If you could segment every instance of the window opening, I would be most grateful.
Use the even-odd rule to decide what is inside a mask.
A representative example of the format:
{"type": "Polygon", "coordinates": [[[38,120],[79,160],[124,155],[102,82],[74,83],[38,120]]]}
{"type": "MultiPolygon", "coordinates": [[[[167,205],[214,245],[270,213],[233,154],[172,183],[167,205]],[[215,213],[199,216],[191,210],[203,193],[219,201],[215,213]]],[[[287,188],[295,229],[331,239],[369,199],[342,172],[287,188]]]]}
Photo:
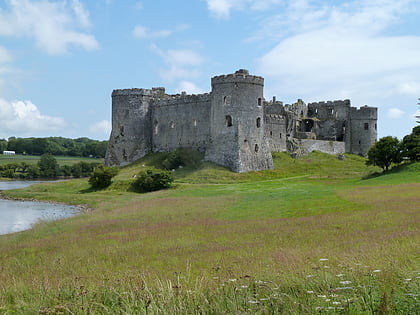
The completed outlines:
{"type": "Polygon", "coordinates": [[[230,115],[226,115],[225,119],[226,123],[226,124],[227,127],[231,127],[233,125],[232,122],[232,117],[230,115]]]}
{"type": "Polygon", "coordinates": [[[196,127],[197,125],[197,120],[194,119],[193,122],[193,126],[196,127]]]}
{"type": "Polygon", "coordinates": [[[257,128],[260,128],[261,126],[261,119],[259,116],[256,120],[256,124],[257,128]]]}
{"type": "Polygon", "coordinates": [[[364,123],[364,130],[368,130],[369,128],[369,124],[368,123],[364,123]]]}
{"type": "Polygon", "coordinates": [[[259,147],[258,144],[255,144],[255,148],[254,149],[256,153],[259,151],[259,147]]]}
{"type": "Polygon", "coordinates": [[[258,106],[262,106],[262,98],[258,98],[258,106]]]}
{"type": "Polygon", "coordinates": [[[156,119],[154,123],[155,124],[154,129],[154,134],[157,135],[158,133],[158,128],[159,130],[158,126],[158,122],[156,119]]]}

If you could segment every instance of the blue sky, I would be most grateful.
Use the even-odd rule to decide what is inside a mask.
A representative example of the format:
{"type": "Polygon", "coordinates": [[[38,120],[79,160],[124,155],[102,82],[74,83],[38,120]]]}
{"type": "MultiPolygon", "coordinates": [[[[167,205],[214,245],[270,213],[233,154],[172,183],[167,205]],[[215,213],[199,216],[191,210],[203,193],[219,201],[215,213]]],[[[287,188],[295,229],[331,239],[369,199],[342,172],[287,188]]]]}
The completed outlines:
{"type": "Polygon", "coordinates": [[[111,112],[111,93],[113,89],[139,87],[148,88],[162,86],[171,94],[180,92],[201,93],[210,91],[210,77],[217,75],[231,73],[242,67],[265,78],[265,99],[275,96],[286,103],[292,103],[299,98],[307,102],[350,98],[353,106],[371,105],[379,107],[378,137],[390,135],[400,138],[409,133],[416,124],[414,116],[418,112],[417,99],[420,95],[420,0],[356,0],[352,1],[292,0],[192,0],[176,1],[150,0],[146,1],[98,0],[0,0],[0,138],[36,136],[89,137],[95,139],[109,139],[111,112]]]}

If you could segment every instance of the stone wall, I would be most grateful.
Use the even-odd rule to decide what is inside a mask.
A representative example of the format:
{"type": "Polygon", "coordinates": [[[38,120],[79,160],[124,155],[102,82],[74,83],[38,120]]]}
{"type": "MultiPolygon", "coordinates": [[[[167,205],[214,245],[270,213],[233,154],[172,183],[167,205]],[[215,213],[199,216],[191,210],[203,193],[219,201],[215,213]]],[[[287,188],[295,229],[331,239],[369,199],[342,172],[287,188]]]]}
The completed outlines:
{"type": "Polygon", "coordinates": [[[210,132],[211,94],[202,94],[200,95],[184,95],[157,100],[154,103],[152,109],[152,149],[154,152],[167,151],[182,147],[186,147],[195,149],[204,152],[209,144],[210,132]]]}

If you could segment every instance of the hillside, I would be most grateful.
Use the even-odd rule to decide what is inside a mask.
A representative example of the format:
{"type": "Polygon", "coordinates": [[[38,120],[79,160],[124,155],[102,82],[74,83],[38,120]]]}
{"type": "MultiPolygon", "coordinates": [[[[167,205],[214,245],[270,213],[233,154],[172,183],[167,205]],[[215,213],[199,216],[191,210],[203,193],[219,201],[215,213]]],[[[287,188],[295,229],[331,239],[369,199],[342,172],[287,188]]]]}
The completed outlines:
{"type": "Polygon", "coordinates": [[[123,168],[110,187],[103,191],[91,191],[85,179],[33,186],[23,190],[7,192],[12,196],[54,200],[75,204],[88,204],[94,210],[66,220],[40,223],[33,230],[0,237],[1,264],[0,285],[0,312],[35,313],[138,313],[142,314],[185,313],[268,314],[272,313],[305,314],[329,312],[353,314],[390,313],[413,313],[418,306],[416,298],[420,289],[418,255],[420,216],[419,211],[420,163],[405,165],[394,171],[378,176],[379,169],[365,166],[363,158],[349,154],[343,161],[329,155],[315,152],[305,158],[293,159],[284,153],[274,155],[276,170],[238,174],[194,158],[192,164],[175,170],[176,184],[173,189],[144,194],[127,191],[131,180],[140,169],[161,163],[165,156],[149,156],[134,164],[123,168]]]}

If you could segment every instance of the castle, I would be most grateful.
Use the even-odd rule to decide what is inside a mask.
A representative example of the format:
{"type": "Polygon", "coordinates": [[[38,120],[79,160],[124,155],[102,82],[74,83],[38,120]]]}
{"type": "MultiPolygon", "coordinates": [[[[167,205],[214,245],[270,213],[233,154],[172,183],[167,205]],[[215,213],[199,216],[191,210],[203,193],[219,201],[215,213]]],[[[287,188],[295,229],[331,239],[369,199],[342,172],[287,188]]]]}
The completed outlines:
{"type": "Polygon", "coordinates": [[[285,105],[274,97],[271,101],[266,101],[263,96],[264,78],[252,75],[246,70],[241,69],[233,74],[216,76],[211,79],[212,89],[210,93],[195,95],[180,94],[174,95],[165,94],[165,88],[113,90],[112,95],[112,129],[105,161],[106,165],[124,165],[141,158],[150,152],[170,151],[179,148],[191,148],[205,153],[205,159],[227,167],[236,172],[245,172],[269,169],[274,168],[271,153],[285,151],[299,155],[316,150],[333,154],[341,154],[345,152],[366,155],[369,149],[377,139],[377,108],[365,106],[358,108],[351,107],[349,100],[321,102],[305,104],[301,99],[290,105],[285,105]]]}

